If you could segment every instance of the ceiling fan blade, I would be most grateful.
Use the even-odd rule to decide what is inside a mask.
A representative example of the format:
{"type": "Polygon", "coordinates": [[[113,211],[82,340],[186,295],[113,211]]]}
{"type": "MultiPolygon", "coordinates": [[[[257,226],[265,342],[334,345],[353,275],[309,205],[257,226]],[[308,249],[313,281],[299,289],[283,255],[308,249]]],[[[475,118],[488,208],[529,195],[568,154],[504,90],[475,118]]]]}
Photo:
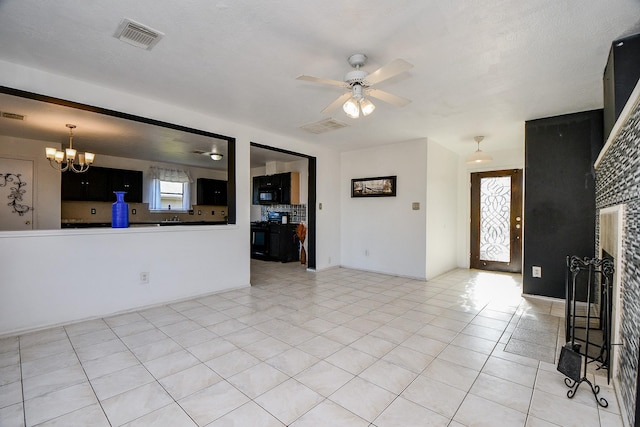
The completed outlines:
{"type": "Polygon", "coordinates": [[[381,100],[397,107],[402,107],[412,102],[411,100],[383,91],[375,89],[367,89],[367,94],[373,97],[381,100]]]}
{"type": "Polygon", "coordinates": [[[330,104],[324,109],[320,112],[323,114],[327,114],[338,108],[344,104],[352,95],[352,93],[351,92],[347,92],[339,97],[330,104]]]}
{"type": "Polygon", "coordinates": [[[336,86],[345,87],[347,86],[345,82],[329,79],[314,77],[312,76],[302,75],[300,76],[295,79],[300,80],[301,80],[324,84],[336,86]]]}
{"type": "Polygon", "coordinates": [[[414,67],[409,63],[402,59],[395,59],[395,60],[373,72],[368,75],[365,80],[370,84],[368,85],[373,85],[390,78],[414,67]]]}

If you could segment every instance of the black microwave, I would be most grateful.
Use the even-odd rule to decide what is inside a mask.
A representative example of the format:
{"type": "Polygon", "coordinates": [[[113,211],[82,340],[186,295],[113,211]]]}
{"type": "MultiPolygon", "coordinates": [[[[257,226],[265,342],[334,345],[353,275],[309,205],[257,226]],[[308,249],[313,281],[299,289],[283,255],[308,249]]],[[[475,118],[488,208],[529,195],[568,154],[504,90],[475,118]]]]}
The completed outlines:
{"type": "Polygon", "coordinates": [[[279,203],[279,193],[277,189],[269,187],[265,188],[260,188],[258,192],[258,200],[259,204],[275,204],[279,203]]]}

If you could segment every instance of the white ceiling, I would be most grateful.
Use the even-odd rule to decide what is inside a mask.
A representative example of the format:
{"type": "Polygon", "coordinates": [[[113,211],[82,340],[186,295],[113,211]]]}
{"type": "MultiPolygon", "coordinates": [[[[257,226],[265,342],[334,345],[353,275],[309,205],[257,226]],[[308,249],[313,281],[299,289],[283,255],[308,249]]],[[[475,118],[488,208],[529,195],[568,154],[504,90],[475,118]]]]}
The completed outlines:
{"type": "Polygon", "coordinates": [[[345,150],[427,137],[462,155],[475,150],[474,135],[486,135],[482,148],[489,152],[523,145],[525,120],[602,107],[602,75],[612,40],[639,31],[640,4],[639,0],[438,0],[326,0],[317,2],[294,0],[265,1],[249,0],[138,0],[80,1],[0,0],[0,59],[136,94],[341,150],[345,150]],[[350,68],[346,58],[359,51],[370,58],[365,70],[372,71],[399,57],[411,63],[414,68],[376,87],[414,101],[401,109],[373,100],[378,108],[369,117],[349,120],[339,108],[332,116],[350,126],[316,136],[299,127],[326,118],[319,112],[341,94],[343,89],[296,80],[301,73],[340,81],[350,68]],[[112,37],[122,18],[129,18],[166,34],[151,51],[141,50],[112,37]]]}

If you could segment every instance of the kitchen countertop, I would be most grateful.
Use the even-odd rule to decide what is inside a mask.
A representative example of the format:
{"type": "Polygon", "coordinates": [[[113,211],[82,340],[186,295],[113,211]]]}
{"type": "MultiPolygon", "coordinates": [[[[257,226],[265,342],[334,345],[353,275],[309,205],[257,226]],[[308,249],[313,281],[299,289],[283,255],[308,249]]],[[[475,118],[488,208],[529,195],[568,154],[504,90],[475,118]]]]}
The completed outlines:
{"type": "MultiPolygon", "coordinates": [[[[145,227],[168,226],[174,226],[185,225],[189,226],[204,225],[226,225],[227,223],[223,221],[160,221],[156,222],[130,222],[128,227],[145,227]]],[[[87,223],[85,222],[61,222],[61,228],[104,228],[111,227],[111,222],[105,222],[87,223]]]]}

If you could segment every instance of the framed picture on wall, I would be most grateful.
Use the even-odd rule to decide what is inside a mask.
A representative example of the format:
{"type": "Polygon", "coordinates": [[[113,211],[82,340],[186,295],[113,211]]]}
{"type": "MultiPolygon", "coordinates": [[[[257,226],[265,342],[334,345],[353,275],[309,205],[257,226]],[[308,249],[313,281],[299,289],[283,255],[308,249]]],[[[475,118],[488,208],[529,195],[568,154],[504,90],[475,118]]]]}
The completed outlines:
{"type": "Polygon", "coordinates": [[[385,197],[396,196],[396,176],[387,176],[383,177],[361,178],[351,179],[351,197],[385,197]]]}

